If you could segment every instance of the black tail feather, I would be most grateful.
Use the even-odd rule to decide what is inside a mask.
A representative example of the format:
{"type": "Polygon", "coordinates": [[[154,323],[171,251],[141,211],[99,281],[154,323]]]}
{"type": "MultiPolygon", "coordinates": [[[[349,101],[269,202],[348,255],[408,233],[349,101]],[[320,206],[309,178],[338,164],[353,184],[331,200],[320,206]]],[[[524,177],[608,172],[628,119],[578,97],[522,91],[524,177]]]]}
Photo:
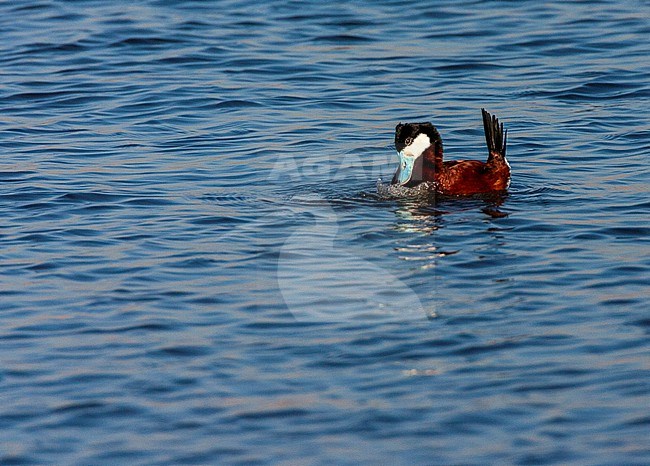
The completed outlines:
{"type": "Polygon", "coordinates": [[[506,154],[507,130],[504,132],[503,124],[498,121],[497,117],[492,115],[484,109],[482,109],[483,122],[485,135],[489,153],[489,159],[493,159],[494,155],[499,155],[505,158],[506,154]]]}

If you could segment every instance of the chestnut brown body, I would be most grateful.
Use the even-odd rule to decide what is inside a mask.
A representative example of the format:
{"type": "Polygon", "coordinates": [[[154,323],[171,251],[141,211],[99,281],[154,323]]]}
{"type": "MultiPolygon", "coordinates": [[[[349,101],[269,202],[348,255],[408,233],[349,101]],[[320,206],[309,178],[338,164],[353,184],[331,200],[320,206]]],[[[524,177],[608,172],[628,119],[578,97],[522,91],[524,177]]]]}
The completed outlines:
{"type": "Polygon", "coordinates": [[[507,190],[510,180],[510,168],[504,157],[491,154],[487,162],[475,160],[447,161],[442,161],[442,153],[437,157],[426,152],[423,167],[423,181],[433,181],[436,189],[440,194],[462,196],[483,193],[499,192],[507,190]]]}

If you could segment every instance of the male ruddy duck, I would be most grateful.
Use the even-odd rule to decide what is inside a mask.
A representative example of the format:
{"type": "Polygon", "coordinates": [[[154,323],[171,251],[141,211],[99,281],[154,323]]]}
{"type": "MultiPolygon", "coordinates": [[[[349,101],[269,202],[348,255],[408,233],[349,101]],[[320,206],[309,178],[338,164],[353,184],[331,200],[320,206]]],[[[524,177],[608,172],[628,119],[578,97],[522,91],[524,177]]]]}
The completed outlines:
{"type": "Polygon", "coordinates": [[[484,129],[489,155],[486,163],[475,160],[443,161],[443,147],[442,140],[436,128],[430,123],[401,123],[396,126],[395,144],[400,160],[400,164],[391,183],[409,187],[425,182],[433,182],[437,193],[462,196],[475,194],[501,192],[507,190],[510,182],[510,167],[506,159],[506,145],[507,129],[504,134],[503,124],[499,124],[498,119],[482,109],[484,129]]]}

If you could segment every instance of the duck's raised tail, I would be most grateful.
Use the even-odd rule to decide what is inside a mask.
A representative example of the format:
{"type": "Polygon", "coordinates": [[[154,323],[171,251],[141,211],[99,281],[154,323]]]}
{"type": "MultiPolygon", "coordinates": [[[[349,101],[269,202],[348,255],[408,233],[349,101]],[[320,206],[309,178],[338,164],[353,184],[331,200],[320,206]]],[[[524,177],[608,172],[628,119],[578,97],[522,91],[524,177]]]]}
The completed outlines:
{"type": "Polygon", "coordinates": [[[488,162],[489,162],[496,157],[500,157],[505,159],[506,153],[507,130],[504,132],[503,124],[498,121],[497,117],[492,115],[484,109],[482,109],[483,122],[486,141],[489,153],[488,162]]]}

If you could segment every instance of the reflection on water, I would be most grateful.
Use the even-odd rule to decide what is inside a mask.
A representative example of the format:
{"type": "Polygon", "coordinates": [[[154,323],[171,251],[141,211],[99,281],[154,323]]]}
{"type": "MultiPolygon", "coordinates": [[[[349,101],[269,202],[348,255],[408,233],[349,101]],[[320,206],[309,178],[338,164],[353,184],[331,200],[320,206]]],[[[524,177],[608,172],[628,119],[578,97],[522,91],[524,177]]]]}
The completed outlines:
{"type": "Polygon", "coordinates": [[[338,229],[337,216],[329,203],[323,198],[315,194],[292,197],[289,205],[292,210],[309,214],[315,220],[312,224],[301,226],[283,243],[278,261],[278,282],[284,301],[292,314],[298,321],[330,321],[345,322],[385,319],[401,321],[435,316],[435,311],[425,311],[418,297],[412,289],[397,276],[368,260],[348,246],[334,243],[338,229]]]}

